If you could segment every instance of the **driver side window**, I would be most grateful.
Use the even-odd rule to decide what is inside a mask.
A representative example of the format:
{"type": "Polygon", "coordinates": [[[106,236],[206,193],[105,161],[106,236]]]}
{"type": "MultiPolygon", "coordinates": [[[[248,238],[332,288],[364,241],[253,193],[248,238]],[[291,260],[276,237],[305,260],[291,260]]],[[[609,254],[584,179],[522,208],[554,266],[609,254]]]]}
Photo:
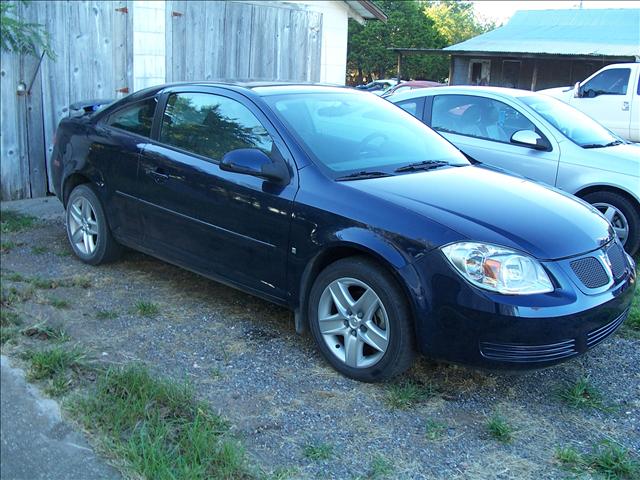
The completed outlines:
{"type": "Polygon", "coordinates": [[[438,95],[434,97],[432,113],[432,128],[438,131],[447,132],[504,143],[509,143],[512,136],[516,131],[525,130],[537,131],[535,125],[518,111],[502,102],[488,98],[469,95],[438,95]]]}
{"type": "Polygon", "coordinates": [[[597,75],[580,87],[581,92],[581,96],[591,98],[601,95],[626,95],[630,74],[630,69],[626,68],[613,68],[602,72],[597,75]]]}

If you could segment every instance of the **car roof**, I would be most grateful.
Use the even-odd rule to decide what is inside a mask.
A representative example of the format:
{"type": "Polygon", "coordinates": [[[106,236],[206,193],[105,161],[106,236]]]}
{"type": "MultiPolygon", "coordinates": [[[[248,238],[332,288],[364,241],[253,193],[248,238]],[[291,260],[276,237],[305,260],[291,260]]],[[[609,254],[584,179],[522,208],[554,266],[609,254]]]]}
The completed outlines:
{"type": "Polygon", "coordinates": [[[510,98],[534,95],[537,93],[532,91],[502,87],[478,86],[442,86],[444,87],[422,89],[399,93],[388,99],[394,103],[396,102],[419,97],[444,94],[448,93],[453,94],[491,94],[510,98]]]}

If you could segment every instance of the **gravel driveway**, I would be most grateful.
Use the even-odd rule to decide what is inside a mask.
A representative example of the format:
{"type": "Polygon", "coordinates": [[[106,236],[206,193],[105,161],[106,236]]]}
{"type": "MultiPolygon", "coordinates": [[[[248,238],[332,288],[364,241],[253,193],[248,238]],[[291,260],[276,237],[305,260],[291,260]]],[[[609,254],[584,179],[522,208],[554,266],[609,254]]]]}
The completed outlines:
{"type": "Polygon", "coordinates": [[[515,374],[477,371],[420,359],[409,373],[393,384],[371,385],[354,382],[335,373],[318,355],[311,338],[295,335],[292,315],[286,310],[139,253],[128,252],[120,262],[93,268],[74,258],[66,239],[60,206],[54,215],[24,232],[3,235],[3,242],[10,241],[15,245],[2,254],[3,287],[26,288],[24,283],[7,280],[9,274],[58,280],[80,275],[90,279],[90,287],[62,286],[52,289],[35,289],[32,298],[15,307],[30,321],[46,321],[64,326],[69,335],[104,359],[116,363],[142,361],[160,374],[193,383],[199,396],[232,422],[252,461],[270,471],[285,469],[292,478],[372,478],[378,473],[376,463],[385,458],[389,478],[438,478],[519,479],[566,478],[569,474],[553,459],[556,448],[569,445],[585,452],[607,438],[637,453],[640,449],[640,342],[615,336],[579,359],[546,370],[515,374]],[[572,409],[559,398],[558,390],[585,375],[602,394],[607,409],[572,409]],[[510,444],[492,438],[487,429],[487,419],[498,411],[516,431],[510,444]],[[389,395],[408,383],[426,394],[404,409],[392,406],[389,395]],[[135,307],[140,301],[153,303],[159,308],[156,316],[142,316],[135,307]],[[54,308],[51,299],[68,301],[68,308],[54,308]],[[309,446],[321,448],[323,455],[310,454],[309,446]],[[435,434],[432,430],[437,423],[442,426],[435,434]]]}

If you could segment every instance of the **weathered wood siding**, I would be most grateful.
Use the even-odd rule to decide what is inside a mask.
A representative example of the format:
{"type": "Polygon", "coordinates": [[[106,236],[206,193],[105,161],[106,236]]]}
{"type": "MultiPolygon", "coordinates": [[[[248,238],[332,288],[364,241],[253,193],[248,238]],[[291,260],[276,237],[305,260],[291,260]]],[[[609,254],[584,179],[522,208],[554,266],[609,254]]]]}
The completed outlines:
{"type": "Polygon", "coordinates": [[[225,1],[215,2],[188,0],[167,1],[166,52],[166,67],[167,81],[205,80],[252,81],[307,81],[316,82],[320,80],[322,27],[322,14],[304,9],[294,4],[276,6],[263,3],[225,1]]]}
{"type": "Polygon", "coordinates": [[[48,175],[55,130],[60,120],[69,114],[68,106],[76,101],[94,98],[115,98],[123,95],[115,90],[132,86],[132,63],[130,1],[44,1],[18,5],[18,11],[21,18],[31,22],[44,24],[50,36],[53,49],[58,57],[54,61],[44,57],[38,73],[34,76],[40,58],[3,53],[1,61],[1,98],[2,122],[0,131],[1,195],[2,200],[42,196],[52,189],[48,175]],[[16,88],[21,81],[28,85],[35,78],[30,94],[25,96],[16,96],[16,88]]]}

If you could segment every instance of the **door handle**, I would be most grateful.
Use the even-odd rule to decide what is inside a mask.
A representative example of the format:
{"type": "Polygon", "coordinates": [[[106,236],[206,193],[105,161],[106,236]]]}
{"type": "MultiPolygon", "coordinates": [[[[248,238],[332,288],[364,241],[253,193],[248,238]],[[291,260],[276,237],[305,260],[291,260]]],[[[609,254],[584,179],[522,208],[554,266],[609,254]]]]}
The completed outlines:
{"type": "Polygon", "coordinates": [[[169,175],[165,173],[164,169],[160,168],[156,168],[155,170],[148,170],[147,173],[151,176],[152,176],[155,182],[158,183],[162,183],[166,181],[169,177],[169,175]]]}
{"type": "Polygon", "coordinates": [[[622,104],[622,110],[625,111],[629,111],[629,106],[630,106],[628,101],[623,101],[622,104]]]}

